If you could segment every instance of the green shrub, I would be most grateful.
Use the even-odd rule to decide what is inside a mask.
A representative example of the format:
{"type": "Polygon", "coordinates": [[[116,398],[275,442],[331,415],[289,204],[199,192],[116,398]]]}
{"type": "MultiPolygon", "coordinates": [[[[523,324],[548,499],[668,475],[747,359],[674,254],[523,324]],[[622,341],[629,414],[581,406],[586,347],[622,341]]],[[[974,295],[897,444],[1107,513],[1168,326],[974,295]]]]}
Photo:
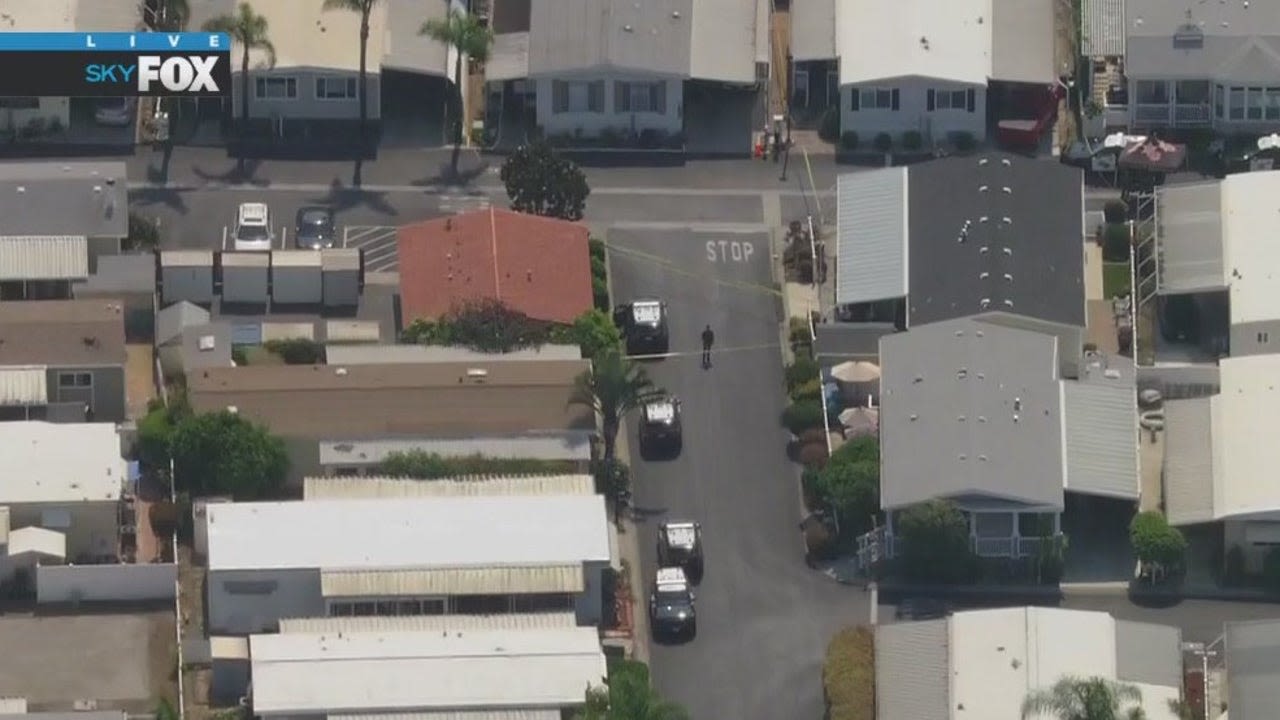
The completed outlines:
{"type": "Polygon", "coordinates": [[[422,451],[392,452],[379,466],[378,471],[380,475],[428,480],[469,476],[528,475],[551,475],[571,472],[574,464],[569,461],[509,458],[490,458],[479,454],[461,457],[448,457],[422,451]]]}
{"type": "Polygon", "coordinates": [[[783,425],[794,435],[799,435],[806,430],[824,427],[823,412],[820,402],[807,400],[792,403],[783,411],[781,419],[783,425]]]}
{"type": "Polygon", "coordinates": [[[812,342],[812,336],[810,327],[807,318],[791,317],[789,321],[789,341],[793,348],[798,345],[810,345],[812,342]]]}
{"type": "Polygon", "coordinates": [[[854,464],[864,462],[869,462],[878,465],[880,457],[878,439],[873,436],[861,436],[849,440],[834,451],[831,464],[854,464]]]}
{"type": "Polygon", "coordinates": [[[805,383],[820,376],[819,366],[814,359],[806,355],[798,355],[793,362],[787,365],[784,371],[786,386],[789,394],[793,393],[796,388],[805,383]]]}
{"type": "Polygon", "coordinates": [[[905,150],[914,152],[920,150],[923,145],[923,137],[920,132],[912,130],[903,133],[902,144],[905,150]]]}
{"type": "Polygon", "coordinates": [[[799,461],[804,467],[821,471],[828,463],[829,459],[829,455],[825,441],[819,442],[809,443],[801,447],[798,457],[799,461]]]}
{"type": "Polygon", "coordinates": [[[852,152],[858,148],[859,140],[858,134],[854,131],[844,131],[840,137],[840,141],[841,149],[852,152]]]}
{"type": "Polygon", "coordinates": [[[876,150],[882,153],[888,153],[892,148],[893,141],[890,134],[882,132],[876,135],[874,139],[874,146],[876,150]]]}
{"type": "Polygon", "coordinates": [[[308,338],[287,338],[268,341],[263,345],[264,349],[278,356],[288,365],[306,365],[323,364],[325,360],[325,350],[324,345],[308,338]]]}
{"type": "Polygon", "coordinates": [[[1105,222],[1109,224],[1120,224],[1126,222],[1128,211],[1127,205],[1121,200],[1117,199],[1113,199],[1106,202],[1103,209],[1105,222]]]}
{"type": "Polygon", "coordinates": [[[819,138],[827,142],[835,142],[840,139],[840,115],[838,107],[828,107],[821,116],[819,127],[819,138]]]}
{"type": "Polygon", "coordinates": [[[1181,531],[1169,525],[1164,515],[1156,511],[1146,511],[1135,515],[1130,524],[1130,540],[1135,554],[1140,562],[1159,565],[1167,569],[1177,568],[1181,565],[1187,547],[1187,543],[1181,531]]]}
{"type": "Polygon", "coordinates": [[[826,431],[821,428],[812,428],[797,435],[797,441],[801,446],[817,442],[825,444],[827,440],[826,431]]]}
{"type": "Polygon", "coordinates": [[[822,399],[822,384],[820,379],[816,377],[796,386],[791,392],[791,398],[796,401],[802,401],[806,400],[819,401],[822,399]]]}
{"type": "Polygon", "coordinates": [[[828,720],[875,720],[875,663],[874,634],[867,628],[859,626],[842,629],[832,638],[826,652],[822,675],[828,720]]]}
{"type": "Polygon", "coordinates": [[[956,131],[949,134],[949,140],[958,152],[964,153],[971,152],[976,148],[977,143],[974,135],[966,131],[956,131]]]}
{"type": "Polygon", "coordinates": [[[239,345],[232,346],[231,354],[233,363],[237,366],[245,366],[249,364],[248,357],[245,346],[239,345]]]}
{"type": "Polygon", "coordinates": [[[1131,248],[1130,231],[1126,224],[1120,223],[1105,225],[1103,233],[1103,250],[1104,260],[1108,262],[1125,262],[1129,260],[1131,248]]]}

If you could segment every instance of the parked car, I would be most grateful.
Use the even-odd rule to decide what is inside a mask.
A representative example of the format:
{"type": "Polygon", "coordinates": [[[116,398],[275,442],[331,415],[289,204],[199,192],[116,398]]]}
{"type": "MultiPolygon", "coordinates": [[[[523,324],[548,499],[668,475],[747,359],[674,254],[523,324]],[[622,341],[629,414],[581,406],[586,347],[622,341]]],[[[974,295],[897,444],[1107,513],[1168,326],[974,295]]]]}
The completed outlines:
{"type": "Polygon", "coordinates": [[[136,98],[130,97],[106,99],[99,101],[95,108],[94,118],[96,123],[103,126],[116,127],[126,127],[134,123],[137,104],[136,98]]]}
{"type": "Polygon", "coordinates": [[[274,236],[271,224],[271,215],[267,205],[263,203],[243,203],[238,208],[234,233],[234,250],[239,251],[268,251],[273,248],[274,236]]]}
{"type": "Polygon", "coordinates": [[[688,579],[694,583],[700,582],[703,572],[703,554],[701,528],[698,523],[687,521],[669,521],[661,524],[658,529],[658,538],[657,555],[659,565],[665,567],[678,567],[683,569],[688,579]]]}
{"type": "Polygon", "coordinates": [[[664,301],[654,298],[643,298],[616,307],[613,314],[615,325],[621,329],[625,339],[627,354],[661,354],[669,351],[669,338],[667,305],[664,301]]]}
{"type": "Polygon", "coordinates": [[[684,570],[678,567],[663,567],[657,571],[650,596],[649,613],[652,632],[657,638],[668,637],[680,639],[693,637],[696,633],[695,597],[684,570]]]}
{"type": "Polygon", "coordinates": [[[680,401],[673,396],[667,396],[645,405],[642,411],[642,419],[639,429],[639,440],[642,453],[646,455],[656,452],[668,453],[678,455],[682,447],[682,431],[680,401]]]}
{"type": "Polygon", "coordinates": [[[334,213],[332,209],[324,206],[307,206],[299,209],[296,216],[295,237],[295,246],[299,249],[323,249],[332,248],[335,243],[336,231],[334,213]]]}

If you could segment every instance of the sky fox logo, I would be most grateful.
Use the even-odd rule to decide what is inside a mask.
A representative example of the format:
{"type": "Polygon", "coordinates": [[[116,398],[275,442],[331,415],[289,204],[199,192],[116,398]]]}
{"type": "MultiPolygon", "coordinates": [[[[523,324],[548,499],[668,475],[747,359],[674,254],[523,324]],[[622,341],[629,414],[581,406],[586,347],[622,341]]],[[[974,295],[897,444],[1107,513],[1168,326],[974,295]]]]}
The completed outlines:
{"type": "Polygon", "coordinates": [[[154,92],[153,83],[157,83],[170,93],[182,93],[219,92],[220,89],[213,75],[219,56],[173,56],[139,55],[136,64],[90,64],[85,66],[85,81],[92,84],[115,84],[136,82],[136,89],[139,94],[154,92]]]}

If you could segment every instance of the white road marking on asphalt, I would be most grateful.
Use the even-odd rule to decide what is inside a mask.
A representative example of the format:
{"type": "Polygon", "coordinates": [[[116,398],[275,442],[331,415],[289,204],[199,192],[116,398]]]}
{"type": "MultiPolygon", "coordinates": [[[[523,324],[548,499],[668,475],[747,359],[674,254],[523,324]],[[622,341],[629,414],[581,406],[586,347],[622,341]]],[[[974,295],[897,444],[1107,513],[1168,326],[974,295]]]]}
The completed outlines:
{"type": "Polygon", "coordinates": [[[707,257],[710,262],[748,262],[754,253],[754,244],[748,241],[711,240],[706,242],[707,257]]]}
{"type": "MultiPolygon", "coordinates": [[[[785,197],[799,197],[814,196],[813,192],[785,189],[774,189],[759,187],[737,188],[695,188],[671,186],[667,187],[592,187],[592,195],[654,195],[661,196],[674,195],[720,197],[733,196],[757,196],[766,192],[773,192],[785,197]]],[[[130,191],[157,190],[176,192],[267,192],[329,193],[334,191],[332,185],[312,184],[271,183],[264,185],[213,183],[198,184],[131,182],[127,185],[130,191]]],[[[346,191],[379,194],[412,194],[442,196],[448,195],[453,188],[433,188],[409,185],[364,185],[358,188],[342,188],[346,191]]],[[[475,191],[487,194],[505,194],[505,188],[498,186],[475,186],[475,191]]],[[[816,194],[822,197],[834,197],[834,191],[823,191],[816,194]]]]}

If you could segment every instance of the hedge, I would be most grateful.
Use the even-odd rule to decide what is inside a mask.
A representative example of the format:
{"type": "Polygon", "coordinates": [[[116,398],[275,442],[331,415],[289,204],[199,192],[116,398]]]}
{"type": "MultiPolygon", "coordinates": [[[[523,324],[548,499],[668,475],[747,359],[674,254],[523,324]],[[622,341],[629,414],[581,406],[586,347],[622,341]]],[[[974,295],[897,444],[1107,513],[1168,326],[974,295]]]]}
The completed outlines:
{"type": "Polygon", "coordinates": [[[781,423],[794,435],[799,435],[806,430],[824,427],[823,411],[820,402],[812,400],[807,400],[792,403],[782,412],[781,423]]]}
{"type": "Polygon", "coordinates": [[[874,635],[867,627],[847,627],[836,634],[829,643],[823,668],[823,684],[827,707],[827,720],[875,720],[875,668],[874,635]]]}

